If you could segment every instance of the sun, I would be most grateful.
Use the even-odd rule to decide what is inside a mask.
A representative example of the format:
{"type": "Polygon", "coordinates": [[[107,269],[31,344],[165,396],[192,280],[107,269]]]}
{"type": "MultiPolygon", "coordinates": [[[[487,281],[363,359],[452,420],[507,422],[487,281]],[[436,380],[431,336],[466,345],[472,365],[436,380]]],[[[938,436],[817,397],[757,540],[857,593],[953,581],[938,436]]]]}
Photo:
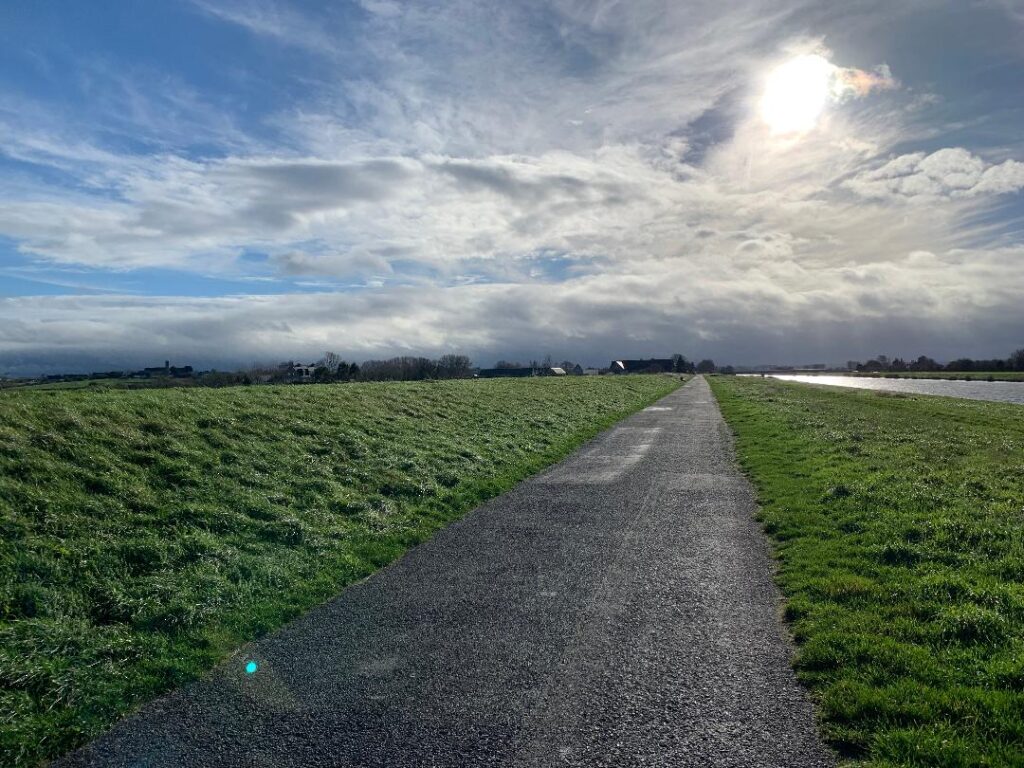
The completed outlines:
{"type": "Polygon", "coordinates": [[[780,65],[769,75],[760,106],[762,119],[775,134],[804,133],[814,128],[830,94],[831,81],[836,67],[819,54],[804,54],[796,57],[780,65]]]}

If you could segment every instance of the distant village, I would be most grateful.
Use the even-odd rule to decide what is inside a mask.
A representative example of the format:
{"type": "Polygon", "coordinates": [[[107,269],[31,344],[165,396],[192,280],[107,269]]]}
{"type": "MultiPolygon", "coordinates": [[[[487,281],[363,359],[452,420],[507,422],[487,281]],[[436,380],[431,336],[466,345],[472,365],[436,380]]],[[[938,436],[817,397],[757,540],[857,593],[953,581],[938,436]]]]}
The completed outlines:
{"type": "Polygon", "coordinates": [[[982,371],[1024,370],[1024,351],[1018,350],[1007,359],[977,360],[962,358],[943,364],[924,356],[909,361],[880,355],[866,362],[850,360],[844,366],[830,367],[822,363],[801,365],[717,366],[710,358],[694,362],[680,354],[665,358],[614,359],[603,367],[586,366],[571,360],[554,361],[550,358],[525,362],[499,360],[490,368],[476,367],[466,355],[449,354],[436,358],[408,356],[351,363],[332,351],[311,363],[288,361],[272,366],[255,366],[237,371],[197,370],[192,365],[176,366],[166,359],[163,365],[125,371],[114,370],[85,373],[53,374],[35,378],[0,379],[1,386],[60,385],[72,386],[77,383],[125,387],[217,386],[320,383],[362,381],[415,381],[419,380],[512,378],[638,374],[851,373],[884,373],[908,371],[982,371]]]}
{"type": "Polygon", "coordinates": [[[192,365],[175,366],[167,359],[163,365],[125,371],[111,370],[88,373],[53,374],[33,379],[6,380],[8,385],[94,383],[128,387],[177,386],[214,386],[276,384],[481,378],[519,378],[549,376],[596,376],[600,375],[735,372],[729,365],[719,370],[712,360],[693,362],[678,354],[668,358],[624,359],[611,360],[606,367],[586,367],[577,362],[566,360],[555,362],[548,358],[542,361],[521,362],[500,360],[491,368],[475,367],[469,357],[462,355],[444,355],[437,359],[407,356],[357,363],[344,360],[338,354],[329,352],[317,361],[306,363],[290,361],[273,366],[255,366],[239,371],[196,370],[192,365]]]}

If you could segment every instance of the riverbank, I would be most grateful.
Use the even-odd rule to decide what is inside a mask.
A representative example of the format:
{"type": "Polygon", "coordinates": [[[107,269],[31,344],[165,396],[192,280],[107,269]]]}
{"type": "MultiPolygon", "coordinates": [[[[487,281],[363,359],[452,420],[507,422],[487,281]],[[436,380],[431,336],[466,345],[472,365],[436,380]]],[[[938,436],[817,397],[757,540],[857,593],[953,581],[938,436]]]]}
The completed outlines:
{"type": "Polygon", "coordinates": [[[605,427],[678,387],[678,377],[631,376],[178,390],[8,392],[0,402],[0,766],[32,766],[85,742],[144,701],[196,677],[245,641],[259,637],[391,561],[463,513],[565,455],[605,427]]]}
{"type": "Polygon", "coordinates": [[[786,613],[799,647],[795,668],[819,699],[822,734],[845,756],[867,765],[964,766],[1019,765],[1024,727],[1024,411],[1019,406],[794,384],[768,378],[714,377],[709,381],[736,436],[740,460],[758,488],[764,526],[774,542],[779,559],[778,581],[788,600],[786,613]]]}

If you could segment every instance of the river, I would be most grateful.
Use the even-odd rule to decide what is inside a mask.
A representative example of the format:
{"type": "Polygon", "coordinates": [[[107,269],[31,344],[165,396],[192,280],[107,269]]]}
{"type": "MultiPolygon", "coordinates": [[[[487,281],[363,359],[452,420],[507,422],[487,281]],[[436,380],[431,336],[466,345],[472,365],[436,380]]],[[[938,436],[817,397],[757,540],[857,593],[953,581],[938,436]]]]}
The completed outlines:
{"type": "Polygon", "coordinates": [[[955,381],[928,379],[906,379],[859,377],[836,375],[804,375],[770,374],[771,377],[783,380],[814,384],[915,394],[934,395],[979,400],[1024,404],[1024,382],[955,381]]]}

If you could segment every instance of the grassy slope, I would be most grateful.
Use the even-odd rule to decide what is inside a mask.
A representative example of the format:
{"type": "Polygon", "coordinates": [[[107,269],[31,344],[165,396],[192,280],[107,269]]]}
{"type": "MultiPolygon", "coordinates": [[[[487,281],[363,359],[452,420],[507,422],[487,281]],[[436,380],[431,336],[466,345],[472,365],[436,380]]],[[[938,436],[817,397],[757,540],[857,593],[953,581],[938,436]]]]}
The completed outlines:
{"type": "Polygon", "coordinates": [[[779,582],[788,600],[786,615],[798,641],[797,673],[819,696],[824,734],[844,755],[874,766],[1024,766],[1024,408],[1012,405],[834,389],[758,379],[716,378],[710,383],[735,434],[740,458],[759,490],[765,527],[776,543],[780,564],[779,582]]]}
{"type": "Polygon", "coordinates": [[[388,562],[470,508],[562,456],[606,426],[675,388],[678,379],[649,376],[143,391],[8,392],[0,402],[0,765],[29,765],[82,743],[139,703],[197,676],[236,646],[275,627],[388,562]]]}

